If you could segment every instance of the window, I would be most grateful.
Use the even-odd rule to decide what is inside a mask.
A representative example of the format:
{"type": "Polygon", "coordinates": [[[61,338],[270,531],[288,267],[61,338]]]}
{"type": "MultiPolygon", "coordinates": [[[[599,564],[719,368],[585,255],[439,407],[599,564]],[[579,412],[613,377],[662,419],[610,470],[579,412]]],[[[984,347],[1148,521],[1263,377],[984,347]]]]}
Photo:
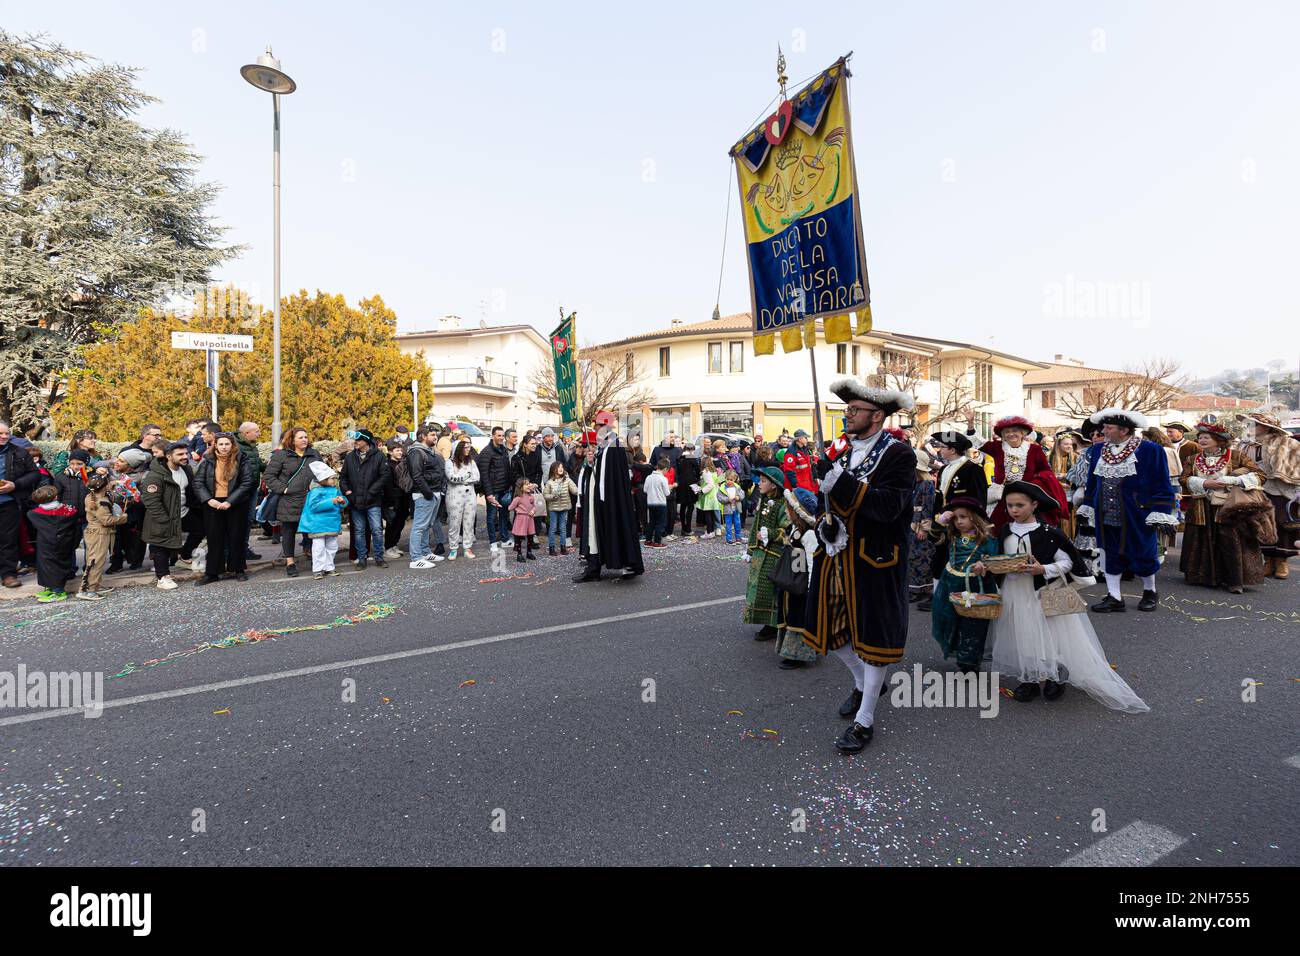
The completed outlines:
{"type": "Polygon", "coordinates": [[[1102,390],[1098,388],[1093,388],[1085,387],[1083,390],[1083,404],[1088,407],[1100,407],[1104,400],[1102,396],[1102,390]]]}
{"type": "Polygon", "coordinates": [[[976,415],[975,427],[979,436],[992,436],[993,417],[992,413],[986,412],[977,412],[976,415]]]}
{"type": "Polygon", "coordinates": [[[859,373],[861,347],[856,344],[852,346],[852,374],[856,377],[859,373]]]}
{"type": "Polygon", "coordinates": [[[847,346],[844,344],[837,344],[836,349],[836,374],[845,374],[847,369],[847,346]]]}
{"type": "Polygon", "coordinates": [[[625,375],[627,383],[632,383],[635,378],[635,364],[634,353],[630,350],[625,353],[625,375]]]}
{"type": "Polygon", "coordinates": [[[708,374],[721,374],[722,370],[722,342],[710,342],[708,345],[708,374]]]}
{"type": "Polygon", "coordinates": [[[659,377],[670,377],[670,347],[659,347],[659,377]]]}
{"type": "Polygon", "coordinates": [[[904,353],[892,350],[882,349],[881,354],[881,363],[888,373],[899,375],[905,374],[909,367],[909,356],[904,353]]]}
{"type": "Polygon", "coordinates": [[[733,341],[729,343],[730,357],[730,373],[740,373],[744,371],[744,341],[733,341]]]}
{"type": "Polygon", "coordinates": [[[993,366],[989,363],[976,363],[974,370],[974,398],[976,402],[991,403],[993,399],[993,366]]]}
{"type": "Polygon", "coordinates": [[[1043,390],[1041,394],[1041,407],[1044,409],[1056,409],[1056,390],[1043,390]]]}

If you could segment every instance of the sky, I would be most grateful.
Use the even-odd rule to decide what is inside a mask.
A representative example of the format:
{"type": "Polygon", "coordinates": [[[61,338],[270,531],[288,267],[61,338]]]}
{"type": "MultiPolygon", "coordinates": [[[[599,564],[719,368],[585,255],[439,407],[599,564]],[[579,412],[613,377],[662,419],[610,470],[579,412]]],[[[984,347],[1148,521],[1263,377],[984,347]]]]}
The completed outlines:
{"type": "Polygon", "coordinates": [[[770,111],[778,43],[786,51],[791,88],[850,51],[852,122],[875,324],[879,329],[969,342],[1044,361],[1060,353],[1109,369],[1172,356],[1195,376],[1282,359],[1299,364],[1300,80],[1300,3],[1161,0],[1075,3],[907,0],[818,3],[400,3],[98,2],[18,3],[0,0],[0,26],[12,33],[39,32],[102,60],[137,67],[140,87],[161,100],[139,118],[183,132],[203,157],[201,176],[224,187],[210,212],[247,251],[218,274],[269,303],[272,289],[271,102],[237,72],[270,44],[299,89],[282,102],[283,291],[322,289],[356,299],[377,293],[397,312],[401,332],[432,328],[446,312],[494,324],[526,322],[547,333],[563,308],[577,310],[581,341],[605,341],[669,325],[750,309],[735,178],[726,150],[770,111]]]}

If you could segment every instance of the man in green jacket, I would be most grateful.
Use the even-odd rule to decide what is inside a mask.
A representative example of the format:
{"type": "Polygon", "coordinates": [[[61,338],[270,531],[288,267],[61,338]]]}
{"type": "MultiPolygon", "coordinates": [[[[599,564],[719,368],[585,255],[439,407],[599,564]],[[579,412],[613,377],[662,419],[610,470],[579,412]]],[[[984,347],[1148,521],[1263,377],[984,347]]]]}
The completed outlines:
{"type": "Polygon", "coordinates": [[[193,479],[188,464],[190,454],[187,442],[176,441],[168,444],[164,458],[154,458],[140,483],[141,503],[145,511],[141,534],[142,541],[149,546],[157,580],[156,587],[163,590],[172,590],[179,587],[169,574],[174,555],[182,546],[184,539],[182,521],[186,507],[186,490],[193,479]]]}
{"type": "Polygon", "coordinates": [[[254,560],[260,558],[260,554],[251,550],[249,546],[249,531],[262,497],[261,482],[266,463],[261,460],[257,445],[260,435],[260,426],[253,422],[247,421],[239,426],[236,441],[240,450],[245,454],[252,465],[253,473],[253,491],[252,505],[249,511],[249,525],[243,528],[240,540],[231,542],[229,546],[233,549],[240,546],[244,547],[246,560],[254,560]]]}

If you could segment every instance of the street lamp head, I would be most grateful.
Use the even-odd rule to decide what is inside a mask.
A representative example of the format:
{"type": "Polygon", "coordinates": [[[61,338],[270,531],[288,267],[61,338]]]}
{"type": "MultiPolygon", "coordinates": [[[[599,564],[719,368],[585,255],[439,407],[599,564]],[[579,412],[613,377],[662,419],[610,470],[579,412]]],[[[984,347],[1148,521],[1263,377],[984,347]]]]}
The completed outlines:
{"type": "Polygon", "coordinates": [[[259,56],[256,63],[243,66],[240,71],[242,76],[252,85],[264,91],[276,94],[288,94],[296,91],[296,82],[281,70],[281,62],[271,55],[269,46],[267,52],[259,56]]]}

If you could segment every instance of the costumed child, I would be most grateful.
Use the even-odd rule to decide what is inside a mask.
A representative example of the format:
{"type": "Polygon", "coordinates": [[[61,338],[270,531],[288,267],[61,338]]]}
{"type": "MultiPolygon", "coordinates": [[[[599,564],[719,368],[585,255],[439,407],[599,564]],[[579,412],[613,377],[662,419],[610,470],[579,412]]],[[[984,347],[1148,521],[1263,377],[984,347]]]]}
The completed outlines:
{"type": "Polygon", "coordinates": [[[781,552],[781,531],[790,523],[782,496],[784,476],[780,469],[770,465],[756,468],[754,472],[758,477],[758,502],[750,531],[745,559],[749,566],[743,622],[762,626],[753,639],[761,641],[775,639],[778,635],[777,627],[779,616],[771,573],[781,552]]]}
{"type": "Polygon", "coordinates": [[[728,544],[742,541],[741,512],[743,505],[743,490],[740,484],[737,472],[733,469],[728,469],[725,473],[723,481],[718,490],[718,499],[721,504],[725,529],[725,540],[728,544]]]}
{"type": "Polygon", "coordinates": [[[990,620],[963,617],[953,608],[950,596],[968,590],[992,593],[998,590],[993,576],[983,572],[983,557],[999,554],[994,528],[987,517],[984,502],[973,497],[956,497],[946,504],[952,516],[948,523],[942,545],[945,556],[944,567],[935,587],[934,604],[931,613],[931,632],[947,660],[955,657],[961,673],[976,672],[984,658],[990,620]],[[970,575],[976,575],[976,583],[972,583],[970,575]]]}
{"type": "Polygon", "coordinates": [[[701,460],[701,471],[698,486],[696,508],[705,524],[705,530],[701,537],[720,536],[724,533],[720,526],[721,506],[718,493],[720,477],[713,459],[704,456],[701,460]]]}
{"type": "Polygon", "coordinates": [[[96,468],[87,481],[87,495],[85,501],[86,526],[84,530],[86,565],[81,586],[76,595],[80,600],[102,600],[102,594],[113,589],[102,587],[102,580],[112,549],[117,526],[124,524],[127,520],[123,507],[113,501],[113,479],[106,468],[96,468]]]}
{"type": "Polygon", "coordinates": [[[76,548],[81,535],[77,508],[58,501],[58,489],[52,484],[38,486],[30,497],[35,506],[28,514],[36,539],[36,557],[37,581],[42,587],[36,596],[39,603],[66,601],[66,582],[76,574],[76,548]]]}
{"type": "MultiPolygon", "coordinates": [[[[814,493],[804,488],[786,488],[783,496],[789,523],[783,530],[781,538],[782,547],[793,549],[792,569],[803,576],[806,585],[811,583],[813,560],[818,542],[815,531],[818,500],[814,493]]],[[[797,669],[820,657],[804,639],[807,634],[804,611],[807,586],[799,593],[779,586],[776,591],[780,633],[776,644],[781,669],[797,669]]]]}
{"type": "Polygon", "coordinates": [[[338,549],[338,538],[341,532],[343,512],[348,500],[338,490],[339,476],[326,461],[317,460],[308,463],[313,479],[302,509],[298,530],[311,541],[313,576],[317,579],[336,574],[335,559],[338,549]]]}
{"type": "MultiPolygon", "coordinates": [[[[1001,575],[1002,612],[989,628],[994,670],[1019,679],[1014,695],[1018,701],[1029,702],[1041,695],[1049,701],[1059,699],[1067,683],[1078,687],[1107,707],[1128,713],[1144,713],[1150,709],[1110,666],[1086,612],[1046,616],[1037,593],[1050,582],[1062,578],[1084,584],[1094,583],[1078,551],[1060,530],[1039,520],[1036,511],[1055,507],[1054,497],[1034,483],[1019,481],[1006,484],[1002,498],[1010,520],[998,530],[1000,553],[1030,555],[1023,570],[1001,575]]],[[[987,570],[981,560],[971,568],[978,574],[987,570]]]]}
{"type": "Polygon", "coordinates": [[[526,560],[535,560],[533,537],[535,530],[534,514],[535,502],[533,495],[536,490],[535,486],[525,478],[519,478],[515,485],[513,498],[508,509],[512,517],[512,530],[517,561],[522,563],[526,560]],[[522,548],[527,541],[526,559],[522,548]]]}
{"type": "Polygon", "coordinates": [[[935,562],[935,542],[932,538],[932,523],[936,497],[936,487],[929,454],[925,450],[917,448],[915,452],[917,459],[916,469],[918,479],[913,488],[912,497],[913,518],[910,526],[914,537],[909,553],[908,564],[908,601],[917,604],[918,610],[930,612],[933,580],[932,566],[935,562]]]}

